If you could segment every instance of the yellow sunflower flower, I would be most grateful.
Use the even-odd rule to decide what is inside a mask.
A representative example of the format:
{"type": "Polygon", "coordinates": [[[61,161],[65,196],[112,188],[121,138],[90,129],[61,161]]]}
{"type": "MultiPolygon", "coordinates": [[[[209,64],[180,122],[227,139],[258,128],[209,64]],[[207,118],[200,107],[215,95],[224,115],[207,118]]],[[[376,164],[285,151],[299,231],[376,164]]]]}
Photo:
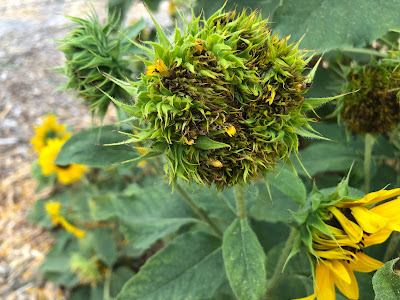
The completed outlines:
{"type": "Polygon", "coordinates": [[[47,203],[45,207],[51,218],[54,226],[60,225],[66,230],[69,232],[73,233],[77,238],[83,238],[85,235],[85,231],[79,229],[71,224],[62,216],[60,214],[61,203],[59,202],[55,202],[51,201],[47,203]]]}
{"type": "Polygon", "coordinates": [[[43,148],[39,155],[39,164],[41,167],[43,175],[48,176],[55,173],[59,182],[63,184],[69,184],[80,179],[88,168],[83,165],[76,164],[72,164],[65,166],[61,166],[54,164],[54,161],[61,148],[65,141],[61,139],[52,139],[47,141],[47,145],[43,148]]]}
{"type": "Polygon", "coordinates": [[[313,213],[308,215],[308,221],[306,221],[307,230],[311,235],[309,239],[303,237],[303,241],[311,240],[311,246],[305,245],[315,258],[315,279],[314,294],[300,300],[311,300],[316,298],[320,300],[335,300],[335,286],[349,299],[354,300],[359,299],[359,291],[357,281],[354,275],[354,271],[368,273],[379,269],[383,263],[365,254],[363,248],[386,241],[393,231],[400,231],[400,197],[378,205],[375,204],[400,195],[400,188],[385,190],[370,193],[362,198],[351,198],[344,195],[339,196],[338,189],[332,194],[327,196],[321,202],[323,205],[313,213]],[[338,200],[333,200],[332,195],[336,195],[338,200]],[[332,205],[326,205],[329,201],[332,205]],[[371,208],[373,204],[377,205],[371,208]]]}
{"type": "Polygon", "coordinates": [[[58,124],[56,115],[50,114],[43,118],[42,125],[34,128],[36,135],[32,138],[30,142],[34,146],[34,150],[39,152],[48,144],[48,140],[58,138],[64,141],[68,139],[71,135],[66,130],[66,125],[58,124]]]}

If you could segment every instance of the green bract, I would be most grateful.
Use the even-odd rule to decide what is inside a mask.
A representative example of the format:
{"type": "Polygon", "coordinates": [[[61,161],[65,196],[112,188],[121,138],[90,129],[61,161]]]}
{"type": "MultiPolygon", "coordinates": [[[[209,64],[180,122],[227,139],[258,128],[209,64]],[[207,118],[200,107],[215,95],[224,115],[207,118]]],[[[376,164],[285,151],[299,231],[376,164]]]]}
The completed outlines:
{"type": "Polygon", "coordinates": [[[148,71],[134,84],[136,101],[133,107],[116,102],[128,113],[138,118],[146,127],[125,142],[148,141],[149,147],[144,149],[158,153],[165,153],[167,160],[166,170],[172,182],[177,176],[204,184],[214,184],[220,189],[258,177],[261,172],[273,170],[279,160],[289,161],[289,154],[298,150],[298,134],[310,137],[318,137],[314,133],[304,130],[303,125],[310,129],[305,111],[332,99],[304,99],[303,95],[309,88],[315,69],[307,76],[303,75],[308,61],[304,56],[310,52],[298,50],[298,44],[287,44],[289,37],[281,39],[268,28],[268,20],[262,20],[258,10],[248,15],[245,10],[239,14],[235,11],[225,12],[221,9],[207,20],[200,20],[200,16],[185,24],[183,32],[176,28],[172,44],[157,25],[160,43],[150,43],[153,47],[154,62],[144,60],[148,71]]]}
{"type": "Polygon", "coordinates": [[[75,23],[70,26],[73,28],[62,40],[57,40],[60,44],[59,48],[65,55],[65,65],[60,68],[61,73],[65,74],[70,79],[63,88],[67,89],[71,89],[77,92],[77,96],[89,102],[93,112],[98,112],[100,117],[104,117],[110,102],[109,98],[103,94],[100,89],[104,90],[117,99],[121,101],[127,102],[130,98],[129,94],[120,87],[102,75],[102,71],[117,78],[123,79],[130,76],[132,72],[128,67],[132,62],[122,57],[126,55],[129,44],[121,42],[120,34],[114,28],[118,21],[116,18],[110,17],[105,26],[101,25],[94,10],[90,16],[88,13],[88,20],[75,17],[67,17],[75,23]]]}

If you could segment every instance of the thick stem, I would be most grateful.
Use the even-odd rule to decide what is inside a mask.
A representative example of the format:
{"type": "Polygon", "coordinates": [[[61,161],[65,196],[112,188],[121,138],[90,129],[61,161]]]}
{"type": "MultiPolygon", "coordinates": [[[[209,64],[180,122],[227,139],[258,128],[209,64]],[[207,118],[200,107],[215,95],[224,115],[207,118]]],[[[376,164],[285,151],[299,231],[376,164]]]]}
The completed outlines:
{"type": "Polygon", "coordinates": [[[113,267],[108,267],[106,271],[105,278],[104,286],[103,295],[104,300],[110,300],[110,292],[111,274],[111,268],[113,267]]]}
{"type": "Polygon", "coordinates": [[[291,231],[283,249],[277,263],[275,267],[274,273],[269,281],[269,285],[267,291],[267,300],[269,295],[280,279],[281,276],[283,271],[283,268],[292,248],[298,232],[296,228],[292,227],[291,231]]]}
{"type": "Polygon", "coordinates": [[[372,150],[374,142],[375,139],[373,135],[367,133],[365,136],[365,143],[364,164],[364,180],[365,178],[364,185],[364,191],[365,193],[369,193],[370,185],[370,174],[371,160],[372,150]]]}
{"type": "Polygon", "coordinates": [[[244,194],[244,189],[242,185],[238,184],[234,187],[236,205],[237,215],[240,219],[245,219],[247,216],[246,208],[246,204],[244,194]]]}
{"type": "Polygon", "coordinates": [[[385,254],[383,261],[385,263],[391,259],[397,247],[398,242],[400,237],[400,233],[398,232],[394,232],[391,237],[386,251],[385,254]]]}
{"type": "Polygon", "coordinates": [[[209,226],[212,230],[218,237],[222,238],[222,234],[220,231],[204,211],[197,206],[192,199],[186,192],[179,184],[176,184],[176,188],[177,190],[186,201],[187,203],[192,209],[197,216],[203,221],[209,225],[209,226]]]}

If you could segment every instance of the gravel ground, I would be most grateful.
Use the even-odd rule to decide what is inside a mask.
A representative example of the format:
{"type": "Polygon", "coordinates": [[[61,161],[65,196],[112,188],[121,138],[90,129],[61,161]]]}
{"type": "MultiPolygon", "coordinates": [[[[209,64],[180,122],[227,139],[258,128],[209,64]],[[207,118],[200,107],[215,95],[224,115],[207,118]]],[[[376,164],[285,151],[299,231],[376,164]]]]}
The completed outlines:
{"type": "MultiPolygon", "coordinates": [[[[47,69],[63,64],[63,54],[56,49],[57,45],[53,40],[63,37],[68,30],[64,28],[69,22],[63,15],[82,16],[82,12],[89,8],[89,1],[79,0],[0,0],[0,175],[0,299],[63,299],[63,293],[49,283],[41,282],[40,275],[35,271],[52,243],[47,233],[27,222],[27,215],[32,204],[37,198],[44,195],[34,195],[35,184],[30,177],[30,165],[37,157],[32,151],[29,142],[34,133],[33,127],[39,124],[42,117],[49,112],[54,112],[62,122],[69,123],[76,131],[90,125],[90,114],[86,107],[82,106],[82,101],[73,97],[68,93],[54,90],[66,80],[60,75],[47,69]]],[[[93,0],[94,5],[100,16],[105,15],[106,0],[93,0]]]]}

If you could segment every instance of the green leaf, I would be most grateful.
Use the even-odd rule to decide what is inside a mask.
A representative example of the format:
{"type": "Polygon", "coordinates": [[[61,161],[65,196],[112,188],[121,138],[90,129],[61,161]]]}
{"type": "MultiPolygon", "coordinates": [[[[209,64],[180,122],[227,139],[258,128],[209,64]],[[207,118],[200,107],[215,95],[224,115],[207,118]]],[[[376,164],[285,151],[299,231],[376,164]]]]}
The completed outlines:
{"type": "Polygon", "coordinates": [[[388,262],[382,267],[377,271],[373,277],[372,282],[375,293],[375,300],[399,300],[400,282],[400,274],[398,265],[399,257],[388,262]]]}
{"type": "Polygon", "coordinates": [[[108,267],[111,269],[118,255],[118,251],[115,244],[114,236],[116,232],[112,230],[104,228],[96,228],[93,232],[93,240],[92,238],[93,247],[98,257],[105,262],[108,267]]]}
{"type": "MultiPolygon", "coordinates": [[[[353,162],[354,161],[358,160],[358,156],[349,147],[345,147],[341,144],[334,142],[319,142],[311,145],[304,150],[300,152],[299,156],[301,161],[311,177],[317,174],[328,171],[347,171],[350,167],[353,162]]],[[[300,174],[305,175],[305,173],[299,165],[299,163],[293,160],[296,168],[300,174]]]]}
{"type": "Polygon", "coordinates": [[[177,238],[160,251],[150,258],[137,274],[127,282],[116,300],[133,300],[137,299],[144,300],[161,300],[168,299],[181,300],[211,298],[214,293],[217,289],[226,279],[223,269],[223,263],[220,245],[220,240],[213,236],[199,232],[185,234],[177,238]]]}
{"type": "Polygon", "coordinates": [[[116,270],[111,273],[110,288],[110,294],[113,298],[116,297],[123,287],[126,282],[132,277],[136,274],[130,269],[124,266],[121,267],[117,268],[116,270]]]}
{"type": "Polygon", "coordinates": [[[227,144],[215,141],[206,136],[199,136],[196,140],[194,146],[202,150],[209,150],[222,148],[227,147],[231,147],[227,144]]]}
{"type": "Polygon", "coordinates": [[[287,196],[292,200],[300,204],[304,204],[306,200],[306,189],[303,183],[300,178],[296,177],[296,175],[290,170],[285,168],[280,171],[277,175],[269,173],[267,176],[268,183],[266,183],[275,187],[280,191],[287,196]]]}
{"type": "Polygon", "coordinates": [[[304,101],[302,110],[303,112],[314,109],[322,105],[331,101],[339,98],[343,96],[343,94],[339,95],[338,95],[330,97],[312,98],[305,99],[304,101]]]}
{"type": "Polygon", "coordinates": [[[104,167],[108,168],[114,165],[139,156],[139,152],[132,149],[125,145],[111,146],[102,146],[105,144],[115,143],[124,140],[124,136],[114,131],[118,129],[113,126],[105,126],[82,131],[74,135],[69,139],[65,143],[62,147],[56,158],[55,163],[59,165],[78,164],[82,164],[91,167],[104,167]]]}
{"type": "Polygon", "coordinates": [[[292,35],[293,40],[298,40],[305,34],[300,47],[307,49],[315,49],[322,52],[327,49],[331,49],[349,47],[362,47],[385,34],[391,28],[399,28],[400,24],[398,13],[400,6],[397,0],[388,1],[384,0],[373,1],[355,0],[350,1],[344,0],[338,0],[333,2],[328,0],[287,0],[278,8],[273,16],[274,23],[277,24],[275,28],[283,35],[292,35]]]}
{"type": "Polygon", "coordinates": [[[222,249],[226,273],[231,286],[239,300],[244,299],[250,299],[259,300],[266,294],[266,275],[265,262],[266,258],[263,249],[258,240],[256,235],[250,227],[246,219],[236,219],[226,231],[224,234],[222,249]]]}
{"type": "MultiPolygon", "coordinates": [[[[273,184],[273,179],[268,182],[271,188],[269,188],[272,198],[271,200],[269,194],[266,184],[262,183],[257,185],[258,191],[257,197],[250,207],[249,212],[250,216],[259,221],[264,221],[274,223],[281,221],[287,223],[293,218],[289,210],[295,211],[298,209],[299,205],[288,196],[293,197],[292,192],[288,192],[289,196],[283,192],[277,187],[273,184]]],[[[285,185],[281,184],[279,188],[283,189],[285,185]]],[[[303,198],[299,194],[298,201],[303,198]]]]}
{"type": "Polygon", "coordinates": [[[120,218],[121,226],[121,232],[124,234],[125,238],[132,241],[137,249],[146,249],[150,247],[154,242],[161,238],[178,230],[182,226],[186,224],[192,223],[199,222],[199,220],[194,218],[162,218],[158,217],[152,218],[129,217],[125,216],[120,218]]]}

